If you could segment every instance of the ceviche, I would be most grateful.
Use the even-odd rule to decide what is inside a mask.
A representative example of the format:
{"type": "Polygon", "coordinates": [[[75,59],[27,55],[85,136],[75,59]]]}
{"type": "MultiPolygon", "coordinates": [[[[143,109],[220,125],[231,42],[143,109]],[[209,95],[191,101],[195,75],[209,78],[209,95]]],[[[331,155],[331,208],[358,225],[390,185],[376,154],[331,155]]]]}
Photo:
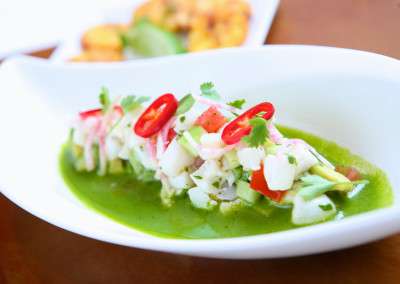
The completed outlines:
{"type": "Polygon", "coordinates": [[[60,156],[61,171],[66,182],[75,195],[89,206],[113,219],[136,229],[165,237],[188,238],[214,238],[250,235],[274,232],[327,221],[337,220],[363,212],[389,206],[393,200],[391,186],[384,172],[348,150],[334,143],[304,132],[275,124],[278,109],[266,100],[247,107],[245,99],[225,101],[212,83],[208,82],[201,85],[197,91],[178,97],[170,93],[164,94],[153,100],[148,97],[133,95],[111,98],[108,89],[102,88],[99,97],[100,107],[80,112],[74,119],[69,138],[60,156]]]}

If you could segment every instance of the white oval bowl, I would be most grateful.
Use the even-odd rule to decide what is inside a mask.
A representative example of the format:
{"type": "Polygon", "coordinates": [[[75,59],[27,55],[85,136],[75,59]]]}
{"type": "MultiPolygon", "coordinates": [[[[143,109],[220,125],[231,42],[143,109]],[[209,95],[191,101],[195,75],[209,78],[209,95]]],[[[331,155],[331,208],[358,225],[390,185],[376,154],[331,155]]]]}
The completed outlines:
{"type": "Polygon", "coordinates": [[[400,203],[399,199],[400,177],[398,172],[400,131],[400,62],[384,56],[352,50],[307,46],[270,46],[261,48],[233,49],[116,64],[95,65],[51,64],[47,61],[25,57],[14,58],[7,61],[0,68],[1,101],[0,108],[0,187],[4,195],[24,209],[50,223],[79,234],[112,243],[146,249],[199,256],[222,258],[266,258],[291,256],[315,253],[353,246],[381,238],[400,231],[400,203]],[[73,196],[64,183],[58,171],[58,154],[68,132],[68,120],[78,111],[96,105],[99,86],[108,86],[113,94],[135,93],[156,96],[169,91],[181,96],[189,91],[196,91],[200,83],[212,80],[227,99],[245,97],[251,104],[265,99],[276,104],[279,123],[314,133],[349,148],[386,171],[395,191],[395,200],[393,206],[337,221],[275,233],[244,237],[207,240],[186,240],[158,238],[121,225],[85,207],[73,196]]]}

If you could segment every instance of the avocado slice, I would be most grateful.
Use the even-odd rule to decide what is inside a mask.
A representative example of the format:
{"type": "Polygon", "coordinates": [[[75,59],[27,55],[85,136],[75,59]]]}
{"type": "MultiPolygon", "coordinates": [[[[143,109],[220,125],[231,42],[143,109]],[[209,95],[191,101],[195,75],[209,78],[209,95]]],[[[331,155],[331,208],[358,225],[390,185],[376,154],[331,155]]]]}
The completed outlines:
{"type": "Polygon", "coordinates": [[[353,185],[349,179],[348,178],[332,169],[322,165],[316,165],[312,167],[311,166],[310,172],[328,180],[333,182],[340,183],[342,183],[334,186],[333,187],[334,190],[345,191],[349,191],[353,189],[353,185]]]}
{"type": "Polygon", "coordinates": [[[113,174],[119,174],[124,172],[124,165],[122,160],[117,158],[117,159],[112,160],[108,162],[108,173],[113,174]]]}
{"type": "Polygon", "coordinates": [[[261,194],[251,188],[250,187],[249,183],[245,182],[246,181],[239,180],[236,185],[237,186],[236,191],[237,195],[242,199],[247,202],[251,204],[254,204],[258,200],[261,195],[261,194]]]}

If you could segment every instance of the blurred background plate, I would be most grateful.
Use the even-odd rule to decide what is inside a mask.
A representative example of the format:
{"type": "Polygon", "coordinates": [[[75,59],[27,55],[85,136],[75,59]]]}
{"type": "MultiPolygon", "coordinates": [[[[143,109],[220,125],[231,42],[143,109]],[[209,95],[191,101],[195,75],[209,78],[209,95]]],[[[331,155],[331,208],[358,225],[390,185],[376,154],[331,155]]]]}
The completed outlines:
{"type": "Polygon", "coordinates": [[[87,0],[83,1],[75,0],[63,1],[41,0],[30,1],[28,0],[0,0],[0,33],[1,37],[0,50],[0,58],[21,52],[31,52],[46,48],[53,47],[59,43],[69,35],[75,34],[90,25],[97,23],[105,11],[111,8],[130,2],[126,0],[87,0]]]}
{"type": "MultiPolygon", "coordinates": [[[[252,14],[250,21],[249,31],[246,40],[242,46],[258,46],[263,45],[273,20],[279,4],[279,0],[248,0],[251,7],[252,14]]],[[[110,23],[128,23],[131,19],[135,8],[146,0],[120,0],[115,2],[109,2],[101,7],[97,20],[94,25],[110,23]]],[[[90,23],[74,33],[64,37],[62,42],[54,52],[51,57],[51,60],[60,62],[65,61],[78,54],[81,52],[80,41],[82,34],[94,24],[90,23]]]]}

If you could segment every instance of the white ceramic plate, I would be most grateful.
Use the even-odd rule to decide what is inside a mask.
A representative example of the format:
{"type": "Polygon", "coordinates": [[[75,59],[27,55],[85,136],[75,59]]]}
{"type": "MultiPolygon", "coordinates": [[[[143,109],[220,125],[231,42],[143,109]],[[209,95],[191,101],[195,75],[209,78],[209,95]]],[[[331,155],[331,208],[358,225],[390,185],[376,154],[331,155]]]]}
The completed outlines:
{"type": "Polygon", "coordinates": [[[130,0],[87,0],[83,1],[79,0],[58,1],[48,0],[37,0],[33,1],[25,0],[0,0],[0,33],[1,37],[0,52],[0,58],[4,58],[13,54],[20,52],[30,52],[47,48],[53,47],[61,42],[66,36],[75,34],[90,25],[94,24],[100,19],[102,14],[105,10],[110,8],[110,4],[114,6],[121,1],[127,2],[130,0]]]}
{"type": "MultiPolygon", "coordinates": [[[[258,46],[263,45],[279,4],[279,0],[248,0],[252,10],[252,16],[250,22],[248,35],[243,45],[244,46],[258,46]]],[[[105,23],[129,23],[135,8],[146,0],[131,0],[128,2],[124,0],[119,0],[122,1],[119,5],[115,5],[107,10],[104,10],[95,25],[105,23]]],[[[61,62],[68,60],[81,52],[80,40],[82,35],[85,30],[93,25],[92,23],[74,34],[64,37],[63,43],[55,50],[51,57],[51,60],[61,62]]]]}
{"type": "Polygon", "coordinates": [[[23,57],[7,60],[0,69],[1,102],[0,111],[0,187],[4,195],[29,212],[55,225],[92,238],[123,245],[153,250],[200,256],[227,258],[259,258],[291,256],[321,252],[348,247],[378,239],[400,231],[400,176],[398,171],[400,131],[399,127],[400,115],[400,62],[384,56],[351,50],[305,46],[269,46],[260,48],[224,50],[123,63],[89,65],[52,64],[44,60],[23,57]],[[321,135],[349,148],[382,168],[387,172],[395,190],[395,204],[390,208],[378,210],[342,220],[276,233],[245,237],[210,240],[182,240],[166,239],[150,236],[119,224],[85,207],[71,194],[61,178],[57,166],[60,147],[67,137],[68,129],[68,119],[78,111],[96,105],[99,86],[108,86],[114,94],[136,93],[154,96],[170,91],[178,95],[197,90],[200,83],[211,80],[215,82],[220,92],[228,99],[245,96],[252,103],[262,100],[275,102],[279,122],[321,135]]]}

